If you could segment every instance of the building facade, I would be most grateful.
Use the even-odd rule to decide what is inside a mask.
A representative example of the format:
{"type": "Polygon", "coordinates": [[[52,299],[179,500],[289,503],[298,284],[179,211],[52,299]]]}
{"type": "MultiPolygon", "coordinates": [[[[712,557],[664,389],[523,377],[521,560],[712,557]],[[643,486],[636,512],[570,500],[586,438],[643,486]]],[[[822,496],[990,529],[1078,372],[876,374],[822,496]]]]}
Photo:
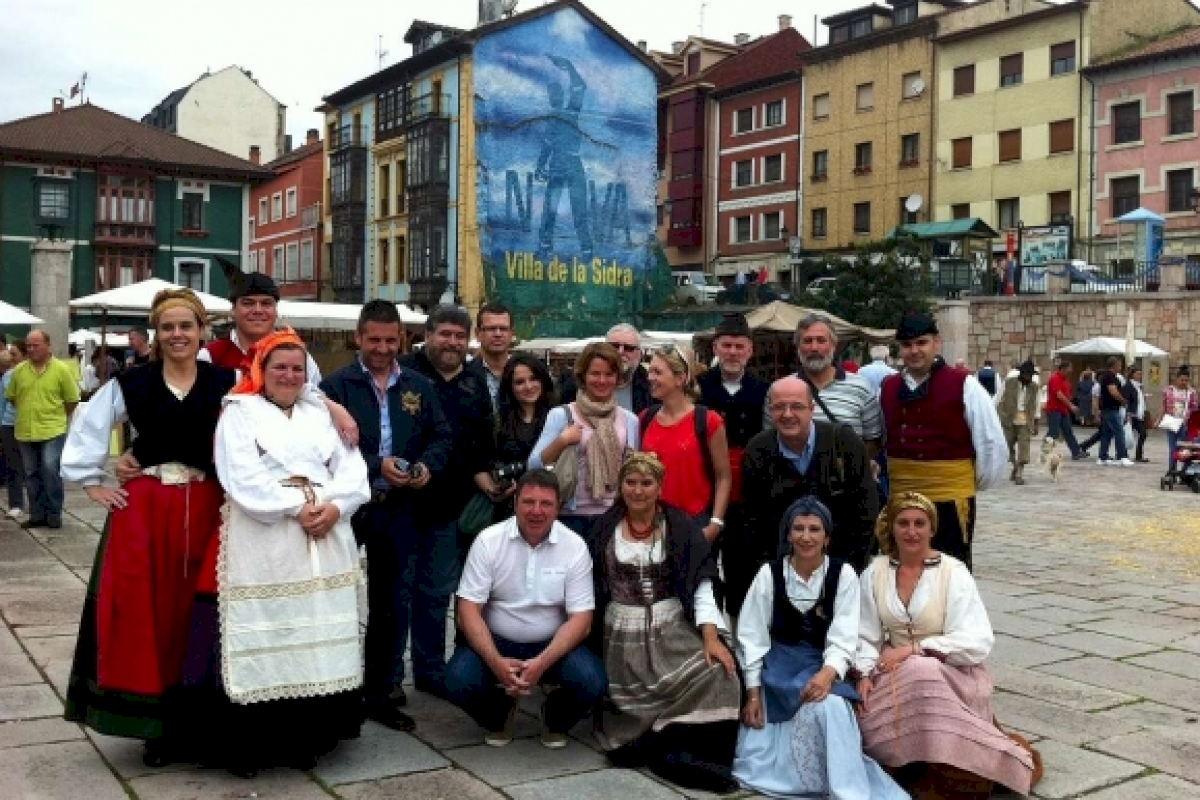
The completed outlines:
{"type": "Polygon", "coordinates": [[[325,157],[319,131],[309,130],[305,145],[264,166],[274,176],[252,189],[248,225],[248,256],[245,269],[271,275],[279,286],[283,299],[314,301],[318,299],[322,259],[322,211],[325,157]]]}
{"type": "Polygon", "coordinates": [[[41,238],[62,239],[71,245],[71,297],[75,297],[156,277],[215,294],[225,294],[228,285],[214,257],[220,255],[240,265],[246,262],[245,222],[249,216],[251,187],[271,174],[253,163],[156,129],[89,104],[66,108],[56,99],[52,112],[0,124],[0,299],[22,307],[31,303],[30,245],[41,238]]]}
{"type": "Polygon", "coordinates": [[[231,66],[214,73],[206,73],[190,85],[174,91],[142,118],[142,122],[245,159],[252,147],[259,147],[262,159],[268,163],[285,154],[286,107],[264,90],[249,71],[236,66],[231,66]]]}
{"type": "Polygon", "coordinates": [[[1200,263],[1200,219],[1194,207],[1200,157],[1197,114],[1200,91],[1200,27],[1193,27],[1103,60],[1084,71],[1096,116],[1090,136],[1095,154],[1095,202],[1085,223],[1094,236],[1090,262],[1105,263],[1132,255],[1132,228],[1121,230],[1114,220],[1140,206],[1165,217],[1163,255],[1200,263]]]}

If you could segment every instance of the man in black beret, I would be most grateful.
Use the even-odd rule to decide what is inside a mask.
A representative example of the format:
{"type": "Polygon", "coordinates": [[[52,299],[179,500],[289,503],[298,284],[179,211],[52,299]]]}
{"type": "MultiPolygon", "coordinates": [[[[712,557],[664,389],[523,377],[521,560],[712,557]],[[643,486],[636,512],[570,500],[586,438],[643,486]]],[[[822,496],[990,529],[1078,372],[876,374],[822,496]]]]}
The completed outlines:
{"type": "Polygon", "coordinates": [[[922,311],[905,313],[895,331],[905,369],[883,381],[880,398],[886,427],[886,450],[892,494],[911,491],[923,494],[938,507],[939,526],[932,544],[936,550],[961,560],[970,568],[976,512],[976,494],[1002,482],[1008,457],[1008,446],[992,398],[971,373],[951,367],[939,356],[942,342],[935,319],[922,311]]]}

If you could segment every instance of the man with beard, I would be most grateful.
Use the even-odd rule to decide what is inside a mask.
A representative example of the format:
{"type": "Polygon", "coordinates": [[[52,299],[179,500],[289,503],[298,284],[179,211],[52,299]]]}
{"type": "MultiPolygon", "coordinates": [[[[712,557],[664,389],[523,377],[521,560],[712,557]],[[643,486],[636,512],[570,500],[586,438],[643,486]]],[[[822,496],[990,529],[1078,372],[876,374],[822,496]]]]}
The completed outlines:
{"type": "MultiPolygon", "coordinates": [[[[748,587],[759,564],[746,558],[743,540],[748,534],[746,512],[743,500],[742,461],[747,444],[763,428],[761,410],[766,402],[769,384],[746,371],[754,352],[751,332],[744,316],[739,313],[727,314],[716,328],[712,347],[719,361],[719,369],[707,371],[698,381],[702,404],[722,415],[725,421],[733,481],[728,506],[725,513],[725,525],[717,544],[728,584],[748,587]]],[[[726,601],[729,613],[735,617],[739,612],[744,591],[726,601]]]]}
{"type": "Polygon", "coordinates": [[[468,370],[485,380],[491,400],[494,412],[498,410],[498,395],[504,370],[510,357],[513,344],[514,330],[512,312],[505,306],[498,303],[487,303],[478,310],[476,321],[476,335],[480,343],[480,352],[467,366],[468,370]]]}
{"type": "Polygon", "coordinates": [[[446,621],[450,600],[459,579],[460,555],[457,520],[477,487],[497,498],[503,493],[490,475],[493,447],[494,412],[486,381],[464,367],[471,323],[468,313],[458,306],[442,305],[433,309],[425,322],[425,348],[400,359],[401,367],[418,373],[431,381],[451,430],[452,443],[450,463],[440,475],[434,475],[426,492],[429,501],[421,503],[415,514],[418,537],[412,560],[413,580],[405,583],[412,587],[412,658],[415,689],[439,696],[444,695],[446,621]]]}
{"type": "MultiPolygon", "coordinates": [[[[646,368],[641,364],[642,356],[639,333],[635,327],[626,323],[620,323],[611,327],[606,336],[606,341],[619,351],[622,362],[622,371],[615,395],[618,405],[638,415],[652,404],[648,374],[646,368]]],[[[577,389],[572,378],[563,382],[560,391],[563,404],[568,404],[575,401],[577,389]]]]}
{"type": "Polygon", "coordinates": [[[933,548],[963,561],[971,569],[971,551],[976,515],[976,494],[1002,482],[1008,458],[1008,445],[992,398],[971,373],[950,367],[938,357],[942,343],[935,320],[927,312],[906,313],[895,331],[905,370],[885,380],[880,391],[887,433],[886,451],[892,493],[919,492],[937,506],[939,524],[933,540],[933,548]]]}

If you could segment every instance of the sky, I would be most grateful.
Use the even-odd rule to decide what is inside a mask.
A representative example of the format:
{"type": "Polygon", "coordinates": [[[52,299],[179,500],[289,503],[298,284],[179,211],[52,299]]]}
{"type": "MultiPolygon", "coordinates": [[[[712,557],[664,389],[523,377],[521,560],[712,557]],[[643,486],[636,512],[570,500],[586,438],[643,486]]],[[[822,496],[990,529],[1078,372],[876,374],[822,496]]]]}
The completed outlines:
{"type": "MultiPolygon", "coordinates": [[[[287,106],[288,131],[299,144],[309,128],[323,129],[322,117],[313,111],[322,97],[378,70],[381,38],[385,67],[412,54],[402,38],[414,17],[462,28],[475,26],[478,0],[438,0],[432,3],[409,0],[349,0],[282,2],[275,0],[204,0],[188,3],[141,0],[0,0],[0,122],[49,111],[53,98],[67,92],[87,73],[86,97],[97,105],[139,120],[170,92],[233,63],[251,71],[264,89],[287,106]]],[[[815,15],[823,16],[867,4],[867,0],[665,0],[584,0],[591,9],[631,41],[646,40],[652,49],[669,50],[671,43],[695,34],[730,42],[735,34],[765,35],[778,30],[778,14],[792,14],[794,26],[811,41],[815,15]]],[[[541,5],[543,0],[520,0],[517,12],[541,5]]]]}

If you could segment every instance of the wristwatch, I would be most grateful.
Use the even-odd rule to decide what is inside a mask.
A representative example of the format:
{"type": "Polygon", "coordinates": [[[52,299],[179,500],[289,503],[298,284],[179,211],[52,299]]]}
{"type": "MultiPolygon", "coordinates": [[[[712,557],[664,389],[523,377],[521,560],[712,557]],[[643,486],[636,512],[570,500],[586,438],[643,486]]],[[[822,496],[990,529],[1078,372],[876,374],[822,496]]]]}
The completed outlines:
{"type": "Polygon", "coordinates": [[[725,526],[725,521],[722,519],[714,516],[709,519],[709,524],[716,525],[719,529],[723,530],[725,526]]]}

